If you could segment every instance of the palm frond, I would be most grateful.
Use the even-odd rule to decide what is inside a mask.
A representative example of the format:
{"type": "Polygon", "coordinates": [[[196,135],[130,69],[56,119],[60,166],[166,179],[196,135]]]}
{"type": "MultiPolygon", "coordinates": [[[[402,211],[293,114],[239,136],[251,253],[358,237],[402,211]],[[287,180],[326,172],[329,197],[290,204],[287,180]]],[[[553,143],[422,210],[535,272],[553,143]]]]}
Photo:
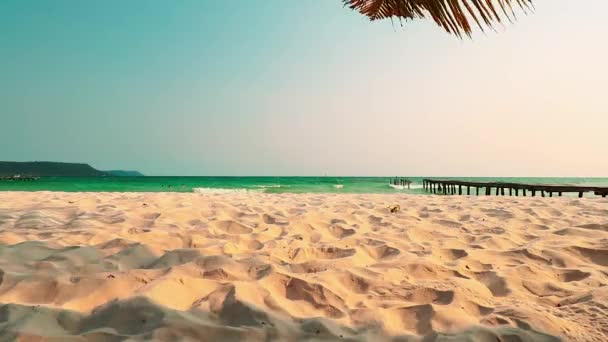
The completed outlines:
{"type": "Polygon", "coordinates": [[[526,11],[532,9],[532,0],[343,0],[346,6],[356,10],[373,20],[388,18],[397,18],[401,20],[408,20],[420,18],[431,18],[448,32],[460,37],[464,34],[470,37],[472,29],[471,18],[482,31],[486,28],[493,28],[495,24],[500,23],[505,17],[510,21],[515,18],[514,7],[519,7],[526,11]]]}

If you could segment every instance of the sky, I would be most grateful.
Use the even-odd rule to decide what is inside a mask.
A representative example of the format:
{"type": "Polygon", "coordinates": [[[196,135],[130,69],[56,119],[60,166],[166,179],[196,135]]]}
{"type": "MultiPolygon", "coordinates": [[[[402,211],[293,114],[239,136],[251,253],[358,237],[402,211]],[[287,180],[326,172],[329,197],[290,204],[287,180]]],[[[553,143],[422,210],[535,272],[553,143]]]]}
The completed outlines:
{"type": "Polygon", "coordinates": [[[587,0],[582,8],[578,0],[535,0],[534,14],[520,15],[515,23],[462,40],[449,35],[430,21],[412,21],[401,25],[387,21],[371,22],[336,0],[224,0],[130,0],[80,1],[64,0],[3,0],[0,4],[0,160],[86,162],[99,169],[136,169],[148,175],[220,175],[495,176],[608,176],[608,43],[607,0],[587,0]]]}

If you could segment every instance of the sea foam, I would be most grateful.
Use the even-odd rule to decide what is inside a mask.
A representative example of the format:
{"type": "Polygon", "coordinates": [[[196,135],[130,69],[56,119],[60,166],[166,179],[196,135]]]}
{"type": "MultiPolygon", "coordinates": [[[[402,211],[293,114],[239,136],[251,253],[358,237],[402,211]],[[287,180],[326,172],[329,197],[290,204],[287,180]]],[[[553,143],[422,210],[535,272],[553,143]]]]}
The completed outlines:
{"type": "Polygon", "coordinates": [[[260,191],[258,190],[253,190],[241,188],[194,188],[192,189],[194,193],[209,194],[218,194],[237,193],[246,193],[252,191],[260,191]]]}
{"type": "Polygon", "coordinates": [[[397,190],[401,190],[416,189],[422,189],[423,187],[422,185],[416,184],[410,184],[410,185],[409,189],[406,185],[402,185],[388,184],[389,186],[390,187],[397,190]]]}

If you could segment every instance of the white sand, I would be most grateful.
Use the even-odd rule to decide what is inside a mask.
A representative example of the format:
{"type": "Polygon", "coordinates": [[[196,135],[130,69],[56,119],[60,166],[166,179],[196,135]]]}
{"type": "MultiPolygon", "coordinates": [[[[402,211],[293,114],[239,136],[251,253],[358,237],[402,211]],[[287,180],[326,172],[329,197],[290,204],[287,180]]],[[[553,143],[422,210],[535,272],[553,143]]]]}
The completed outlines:
{"type": "Polygon", "coordinates": [[[210,341],[249,340],[390,340],[400,336],[405,342],[427,336],[428,340],[503,341],[555,341],[554,336],[573,341],[608,341],[608,200],[602,199],[408,196],[404,195],[276,195],[241,193],[215,195],[152,193],[30,193],[0,192],[0,340],[111,341],[121,340],[210,341]],[[401,211],[392,215],[386,208],[399,203],[401,211]]]}

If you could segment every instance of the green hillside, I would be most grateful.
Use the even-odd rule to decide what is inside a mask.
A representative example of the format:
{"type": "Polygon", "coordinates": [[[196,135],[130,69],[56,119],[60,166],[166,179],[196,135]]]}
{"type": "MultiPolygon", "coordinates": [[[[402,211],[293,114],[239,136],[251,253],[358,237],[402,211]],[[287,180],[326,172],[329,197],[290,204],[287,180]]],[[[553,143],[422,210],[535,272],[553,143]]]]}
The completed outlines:
{"type": "Polygon", "coordinates": [[[17,175],[37,177],[51,176],[62,177],[93,177],[116,176],[141,176],[142,174],[136,171],[101,171],[94,168],[87,164],[81,163],[46,162],[34,161],[36,162],[22,162],[0,161],[0,177],[17,175]]]}

